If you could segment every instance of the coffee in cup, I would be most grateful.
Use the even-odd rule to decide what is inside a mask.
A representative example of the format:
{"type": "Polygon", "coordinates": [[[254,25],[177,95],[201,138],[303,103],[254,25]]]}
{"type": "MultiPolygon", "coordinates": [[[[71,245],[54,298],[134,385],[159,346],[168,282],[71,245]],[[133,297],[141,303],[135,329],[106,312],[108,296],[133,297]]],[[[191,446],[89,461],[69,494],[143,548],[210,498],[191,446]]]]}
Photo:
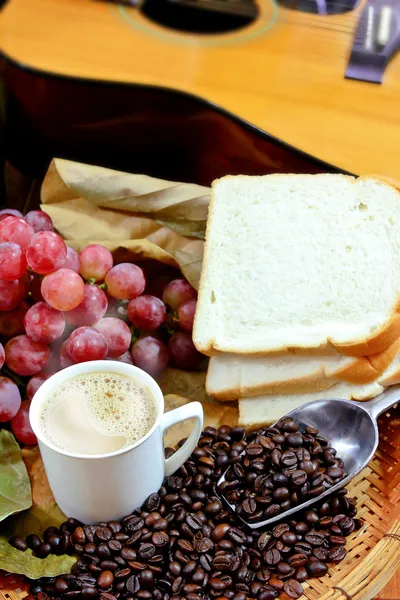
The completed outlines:
{"type": "Polygon", "coordinates": [[[55,447],[62,451],[88,455],[101,455],[117,451],[134,444],[144,437],[151,429],[157,419],[157,403],[149,388],[133,377],[113,372],[94,372],[75,376],[55,386],[47,395],[41,407],[40,416],[40,427],[43,437],[55,447]]]}

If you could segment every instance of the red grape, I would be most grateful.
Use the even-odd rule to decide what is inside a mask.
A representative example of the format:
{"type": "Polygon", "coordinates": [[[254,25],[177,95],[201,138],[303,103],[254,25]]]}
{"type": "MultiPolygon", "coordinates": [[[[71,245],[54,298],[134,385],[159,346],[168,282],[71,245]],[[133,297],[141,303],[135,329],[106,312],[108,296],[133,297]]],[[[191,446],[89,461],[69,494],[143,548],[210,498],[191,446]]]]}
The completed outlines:
{"type": "Polygon", "coordinates": [[[129,351],[126,351],[125,353],[118,357],[114,358],[110,358],[107,360],[113,360],[133,365],[133,363],[131,355],[129,351]]]}
{"type": "Polygon", "coordinates": [[[79,274],[80,268],[80,262],[79,253],[71,247],[67,245],[66,247],[67,249],[67,254],[66,259],[62,267],[63,268],[69,269],[74,271],[79,274]]]}
{"type": "Polygon", "coordinates": [[[8,422],[16,415],[21,405],[21,396],[17,385],[9,378],[0,376],[0,422],[8,422]]]}
{"type": "Polygon", "coordinates": [[[26,250],[34,233],[33,227],[22,218],[14,216],[8,216],[0,222],[0,242],[13,242],[21,246],[24,251],[26,250]]]}
{"type": "Polygon", "coordinates": [[[27,400],[22,401],[20,408],[15,416],[11,419],[11,427],[15,437],[20,444],[33,445],[37,445],[37,439],[32,429],[29,418],[29,411],[31,400],[27,399],[27,400]]]}
{"type": "Polygon", "coordinates": [[[59,354],[60,365],[61,369],[63,369],[70,366],[74,364],[74,362],[70,360],[66,353],[66,348],[67,340],[61,344],[59,354]]]}
{"type": "Polygon", "coordinates": [[[180,327],[186,331],[192,331],[197,302],[198,301],[194,299],[183,303],[178,308],[178,319],[180,327]]]}
{"type": "Polygon", "coordinates": [[[35,273],[30,272],[30,284],[29,291],[31,292],[31,296],[35,303],[36,302],[40,302],[44,301],[44,299],[41,292],[41,286],[43,278],[44,277],[40,275],[35,273]]]}
{"type": "Polygon", "coordinates": [[[55,373],[39,373],[31,378],[27,384],[26,390],[28,398],[32,399],[35,394],[40,387],[48,378],[54,374],[55,373]]]}
{"type": "Polygon", "coordinates": [[[146,282],[145,294],[151,295],[156,297],[162,300],[164,291],[168,283],[172,281],[177,276],[169,274],[165,275],[158,275],[148,280],[147,274],[145,272],[146,282]]]}
{"type": "Polygon", "coordinates": [[[42,282],[41,291],[44,299],[51,307],[61,311],[68,311],[77,307],[84,300],[84,283],[81,277],[76,273],[69,269],[60,269],[52,273],[45,276],[42,282]]]}
{"type": "Polygon", "coordinates": [[[5,359],[5,353],[3,345],[0,342],[0,368],[4,365],[5,359]]]}
{"type": "Polygon", "coordinates": [[[33,228],[35,233],[42,231],[54,231],[54,229],[51,217],[48,214],[41,210],[32,210],[25,215],[25,219],[33,228]]]}
{"type": "Polygon", "coordinates": [[[112,268],[107,274],[105,280],[107,287],[108,293],[112,296],[119,299],[131,299],[140,295],[143,291],[145,287],[145,280],[143,272],[137,265],[129,263],[120,263],[112,268]]]}
{"type": "Polygon", "coordinates": [[[160,372],[167,366],[169,357],[167,347],[161,341],[156,338],[151,336],[147,336],[139,339],[131,346],[131,354],[134,365],[135,365],[152,375],[160,372]]]}
{"type": "Polygon", "coordinates": [[[0,222],[9,216],[14,216],[18,217],[23,218],[23,214],[18,210],[9,208],[8,209],[4,209],[0,210],[0,222]]]}
{"type": "Polygon", "coordinates": [[[184,279],[175,279],[168,284],[165,289],[163,295],[163,299],[164,303],[169,305],[173,310],[178,309],[179,305],[189,300],[197,298],[197,293],[195,289],[184,279]]]}
{"type": "Polygon", "coordinates": [[[65,327],[65,319],[63,313],[50,307],[49,305],[44,302],[39,302],[32,306],[25,315],[24,324],[26,333],[33,341],[45,344],[51,343],[60,337],[64,331],[65,327]]]}
{"type": "Polygon", "coordinates": [[[0,280],[0,311],[8,311],[16,308],[20,304],[24,297],[27,292],[27,287],[25,278],[22,278],[11,281],[6,281],[0,280]]]}
{"type": "Polygon", "coordinates": [[[166,309],[164,304],[158,297],[147,295],[142,295],[130,301],[128,307],[128,317],[133,324],[140,329],[149,330],[155,330],[164,322],[166,314],[166,309]]]}
{"type": "Polygon", "coordinates": [[[19,245],[11,242],[0,243],[0,279],[3,280],[10,281],[21,278],[25,274],[27,267],[27,263],[25,253],[19,245]]]}
{"type": "Polygon", "coordinates": [[[191,369],[198,366],[203,357],[197,350],[194,345],[190,334],[185,332],[177,332],[168,340],[168,347],[169,355],[172,363],[179,368],[187,369],[191,369]]]}
{"type": "Polygon", "coordinates": [[[93,327],[103,335],[106,340],[108,347],[108,358],[115,358],[120,356],[129,349],[132,339],[131,331],[126,323],[120,319],[112,317],[108,317],[101,320],[93,327]]]}
{"type": "Polygon", "coordinates": [[[46,364],[50,357],[50,350],[46,345],[33,341],[26,335],[20,335],[8,341],[5,348],[5,361],[8,367],[17,374],[25,376],[33,375],[41,371],[46,364]]]}
{"type": "Polygon", "coordinates": [[[105,359],[107,356],[108,349],[106,340],[100,332],[90,327],[79,327],[70,334],[65,347],[67,357],[75,363],[78,363],[88,361],[105,359]]]}
{"type": "Polygon", "coordinates": [[[107,308],[107,298],[104,292],[95,285],[85,284],[84,287],[84,297],[81,303],[77,307],[72,310],[68,311],[65,315],[66,320],[69,325],[79,326],[86,325],[92,325],[102,318],[106,312],[107,308]]]}
{"type": "Polygon", "coordinates": [[[24,317],[27,311],[30,307],[27,302],[23,302],[20,306],[10,311],[0,312],[0,335],[7,337],[13,337],[20,334],[25,333],[24,322],[23,324],[24,317]]]}
{"type": "Polygon", "coordinates": [[[113,266],[113,258],[111,252],[103,246],[99,244],[90,244],[83,249],[80,254],[80,273],[85,280],[92,279],[96,281],[103,281],[107,273],[113,266]]]}
{"type": "Polygon", "coordinates": [[[66,260],[67,252],[66,246],[62,238],[55,233],[50,231],[41,231],[34,234],[27,249],[26,255],[28,263],[32,270],[40,274],[46,274],[61,268],[66,260]]]}

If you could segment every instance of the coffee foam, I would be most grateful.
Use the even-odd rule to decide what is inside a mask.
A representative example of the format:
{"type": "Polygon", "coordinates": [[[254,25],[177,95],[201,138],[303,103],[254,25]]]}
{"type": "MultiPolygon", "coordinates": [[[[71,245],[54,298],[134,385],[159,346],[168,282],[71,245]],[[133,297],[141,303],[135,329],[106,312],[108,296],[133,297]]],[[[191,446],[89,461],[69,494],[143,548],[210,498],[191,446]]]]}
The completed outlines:
{"type": "Polygon", "coordinates": [[[53,389],[43,403],[40,416],[40,427],[44,437],[58,449],[70,452],[86,454],[103,454],[116,451],[133,444],[145,436],[156,421],[157,409],[154,397],[149,389],[132,377],[119,374],[99,372],[80,375],[63,382],[53,389]]]}

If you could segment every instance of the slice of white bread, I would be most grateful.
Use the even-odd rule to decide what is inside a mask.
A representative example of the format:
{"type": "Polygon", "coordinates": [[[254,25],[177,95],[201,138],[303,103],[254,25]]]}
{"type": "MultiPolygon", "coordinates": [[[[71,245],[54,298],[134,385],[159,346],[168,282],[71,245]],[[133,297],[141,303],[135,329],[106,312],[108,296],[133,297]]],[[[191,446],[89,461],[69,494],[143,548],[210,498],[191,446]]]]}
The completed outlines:
{"type": "Polygon", "coordinates": [[[260,427],[264,425],[274,423],[291,411],[307,403],[321,399],[333,399],[337,398],[351,400],[367,400],[375,397],[383,392],[385,388],[378,383],[369,384],[357,386],[344,383],[339,383],[326,390],[320,392],[302,393],[294,393],[290,395],[262,395],[249,398],[239,399],[239,424],[247,428],[252,429],[260,427]]]}
{"type": "Polygon", "coordinates": [[[255,428],[265,424],[273,423],[292,410],[309,402],[320,399],[339,398],[360,401],[367,400],[381,394],[387,386],[400,383],[400,354],[399,352],[389,366],[375,382],[363,385],[356,385],[344,382],[334,384],[328,389],[322,391],[306,393],[296,392],[288,395],[276,394],[267,394],[246,398],[239,398],[239,423],[249,428],[255,428]]]}
{"type": "MultiPolygon", "coordinates": [[[[297,355],[265,356],[239,355],[225,352],[210,358],[206,382],[207,393],[215,398],[225,401],[261,394],[310,392],[328,389],[337,382],[345,382],[362,385],[373,382],[378,379],[390,365],[397,365],[400,360],[400,338],[386,350],[370,357],[349,357],[338,354],[330,356],[315,356],[297,355]]],[[[391,377],[386,377],[384,385],[389,385],[391,377]]]]}
{"type": "Polygon", "coordinates": [[[323,174],[313,175],[289,175],[243,176],[228,176],[213,182],[200,287],[193,334],[194,343],[201,352],[211,355],[217,351],[244,354],[266,354],[276,351],[286,352],[293,348],[319,348],[322,354],[331,344],[343,354],[361,356],[383,351],[400,336],[400,194],[395,188],[378,178],[323,174]]]}

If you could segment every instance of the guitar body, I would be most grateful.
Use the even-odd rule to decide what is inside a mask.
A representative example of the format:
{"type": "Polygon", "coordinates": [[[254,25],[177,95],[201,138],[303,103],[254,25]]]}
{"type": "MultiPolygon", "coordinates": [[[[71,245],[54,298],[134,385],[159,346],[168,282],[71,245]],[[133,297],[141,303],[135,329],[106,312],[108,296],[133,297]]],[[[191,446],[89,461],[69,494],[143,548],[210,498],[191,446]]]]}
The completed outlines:
{"type": "Polygon", "coordinates": [[[400,63],[395,58],[387,69],[382,86],[344,79],[344,74],[362,4],[351,12],[324,16],[293,10],[271,0],[257,0],[257,15],[244,26],[225,33],[187,33],[156,22],[139,9],[93,0],[9,0],[0,13],[0,37],[3,56],[3,76],[7,91],[5,134],[7,156],[20,168],[33,174],[41,173],[52,156],[57,155],[162,177],[205,183],[227,173],[244,173],[341,171],[359,174],[375,172],[392,177],[399,176],[400,134],[400,63]]]}

